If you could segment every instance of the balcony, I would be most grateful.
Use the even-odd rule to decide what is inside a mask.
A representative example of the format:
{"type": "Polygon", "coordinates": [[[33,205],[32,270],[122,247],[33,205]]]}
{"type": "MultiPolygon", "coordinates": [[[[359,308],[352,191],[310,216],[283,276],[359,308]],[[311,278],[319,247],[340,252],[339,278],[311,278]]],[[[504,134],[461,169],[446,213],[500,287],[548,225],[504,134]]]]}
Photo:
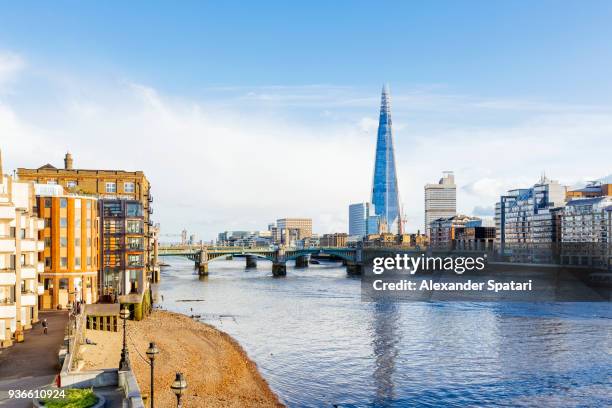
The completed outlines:
{"type": "Polygon", "coordinates": [[[3,318],[7,318],[11,319],[16,317],[16,308],[14,302],[7,299],[0,299],[0,319],[3,318]]]}
{"type": "Polygon", "coordinates": [[[37,291],[38,289],[38,295],[44,295],[45,291],[44,286],[43,284],[38,284],[37,291]]]}
{"type": "Polygon", "coordinates": [[[40,219],[36,220],[36,228],[39,230],[43,230],[45,228],[45,224],[44,219],[40,219]]]}
{"type": "Polygon", "coordinates": [[[13,268],[2,268],[4,269],[0,269],[0,286],[11,286],[15,285],[16,281],[16,276],[15,269],[13,268]]]}
{"type": "Polygon", "coordinates": [[[15,244],[15,239],[7,236],[0,236],[0,253],[15,253],[16,249],[15,244]]]}
{"type": "Polygon", "coordinates": [[[44,251],[45,247],[45,245],[44,241],[36,241],[36,249],[39,253],[40,252],[44,251]]]}
{"type": "Polygon", "coordinates": [[[35,306],[37,301],[37,294],[33,292],[22,292],[21,297],[21,305],[24,306],[35,306]]]}
{"type": "Polygon", "coordinates": [[[15,207],[13,206],[2,205],[1,207],[0,205],[0,219],[5,220],[10,219],[14,219],[15,217],[15,207]]]}
{"type": "Polygon", "coordinates": [[[37,279],[37,266],[35,265],[22,265],[21,268],[21,279],[37,279]]]}
{"type": "Polygon", "coordinates": [[[27,239],[21,239],[21,251],[24,252],[35,252],[37,251],[37,247],[36,243],[39,242],[32,239],[25,238],[27,239]]]}
{"type": "Polygon", "coordinates": [[[37,265],[37,272],[39,273],[43,273],[44,271],[45,266],[44,262],[38,262],[37,265]]]}

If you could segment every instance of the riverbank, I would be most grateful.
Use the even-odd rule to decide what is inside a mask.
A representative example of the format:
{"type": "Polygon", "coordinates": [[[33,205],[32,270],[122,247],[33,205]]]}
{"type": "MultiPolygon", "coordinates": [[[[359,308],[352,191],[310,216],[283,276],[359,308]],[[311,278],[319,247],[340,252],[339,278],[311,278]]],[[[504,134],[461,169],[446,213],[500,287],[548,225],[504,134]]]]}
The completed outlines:
{"type": "MultiPolygon", "coordinates": [[[[229,336],[208,325],[201,323],[183,315],[155,309],[150,316],[140,322],[128,321],[128,327],[130,360],[143,396],[150,393],[150,370],[146,353],[150,341],[155,342],[159,351],[155,361],[155,405],[163,408],[176,405],[176,398],[170,388],[176,372],[183,372],[188,384],[188,388],[182,400],[184,408],[195,407],[278,407],[282,405],[258,371],[256,365],[251,361],[238,343],[229,336]]],[[[110,332],[88,331],[86,337],[98,344],[87,347],[85,369],[117,367],[120,355],[122,332],[110,332]]]]}

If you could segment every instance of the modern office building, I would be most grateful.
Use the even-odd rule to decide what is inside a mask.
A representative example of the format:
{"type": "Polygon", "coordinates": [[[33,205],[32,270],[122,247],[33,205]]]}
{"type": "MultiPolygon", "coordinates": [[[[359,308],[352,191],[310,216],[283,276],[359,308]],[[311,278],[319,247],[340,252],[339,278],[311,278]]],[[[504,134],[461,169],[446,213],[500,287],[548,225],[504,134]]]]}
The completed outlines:
{"type": "Polygon", "coordinates": [[[349,236],[362,238],[370,234],[378,233],[378,221],[379,217],[374,214],[374,210],[371,203],[366,202],[364,203],[358,203],[349,205],[349,236]]]}
{"type": "Polygon", "coordinates": [[[68,152],[64,159],[64,168],[57,168],[50,164],[34,169],[18,168],[17,173],[20,181],[33,181],[40,184],[57,184],[63,186],[66,192],[87,195],[96,195],[99,199],[120,200],[135,200],[140,202],[143,208],[144,233],[145,237],[145,258],[147,271],[153,271],[157,264],[157,259],[153,259],[154,253],[153,249],[154,243],[149,229],[153,226],[151,216],[153,212],[152,205],[153,199],[150,184],[142,171],[105,170],[89,169],[74,169],[73,156],[68,152]]]}
{"type": "Polygon", "coordinates": [[[562,264],[586,266],[607,269],[612,269],[612,196],[598,196],[591,198],[572,199],[563,209],[561,213],[561,242],[560,259],[562,264]]]}
{"type": "Polygon", "coordinates": [[[453,249],[472,251],[492,251],[494,248],[496,234],[494,226],[485,226],[482,219],[468,221],[463,227],[456,228],[453,244],[453,249]]]}
{"type": "Polygon", "coordinates": [[[612,196],[602,196],[602,197],[575,199],[567,203],[561,215],[561,241],[565,243],[569,242],[598,243],[612,243],[612,236],[609,235],[609,223],[607,210],[612,207],[612,196]]]}
{"type": "Polygon", "coordinates": [[[274,243],[280,245],[295,246],[298,241],[312,236],[312,219],[308,218],[284,218],[280,219],[277,219],[275,228],[272,229],[272,238],[274,243]]]}
{"type": "Polygon", "coordinates": [[[447,170],[437,184],[425,184],[424,191],[424,225],[426,234],[430,233],[430,223],[435,220],[441,218],[449,218],[457,215],[456,206],[456,186],[453,172],[447,170]]]}
{"type": "Polygon", "coordinates": [[[473,223],[481,221],[476,217],[472,217],[464,215],[457,215],[450,217],[444,217],[434,220],[430,223],[429,238],[429,245],[434,248],[443,249],[454,249],[454,242],[457,237],[457,231],[464,229],[466,225],[476,225],[473,223]]]}
{"type": "Polygon", "coordinates": [[[499,246],[502,255],[511,257],[513,261],[522,262],[537,262],[542,263],[557,262],[557,245],[552,245],[561,241],[561,229],[560,224],[562,209],[565,204],[566,188],[557,182],[542,176],[538,183],[529,188],[511,190],[501,197],[496,206],[495,222],[496,226],[496,242],[499,246]]]}
{"type": "Polygon", "coordinates": [[[222,246],[245,247],[266,247],[272,244],[271,231],[225,231],[218,234],[217,245],[222,246]]]}
{"type": "Polygon", "coordinates": [[[2,160],[0,155],[0,348],[7,347],[24,339],[24,330],[31,328],[33,323],[38,322],[38,297],[41,289],[38,284],[38,275],[43,271],[44,265],[41,258],[44,244],[39,235],[44,226],[44,222],[35,216],[35,198],[34,184],[30,182],[16,182],[12,177],[2,174],[2,160]]]}
{"type": "Polygon", "coordinates": [[[394,148],[392,131],[391,104],[389,88],[386,84],[382,90],[379,123],[377,137],[374,172],[371,201],[374,207],[374,213],[380,217],[380,223],[385,224],[387,231],[399,234],[403,234],[403,223],[400,205],[394,148]]]}
{"type": "Polygon", "coordinates": [[[45,291],[40,298],[40,309],[66,308],[76,301],[82,301],[88,304],[98,301],[98,258],[99,238],[98,199],[94,196],[88,196],[73,194],[65,194],[64,187],[57,185],[37,184],[35,187],[38,217],[44,219],[44,228],[41,235],[45,242],[44,255],[44,272],[38,277],[45,291]]]}
{"type": "Polygon", "coordinates": [[[103,199],[99,201],[100,233],[102,248],[100,259],[101,281],[101,295],[108,300],[112,300],[117,296],[124,296],[132,294],[137,294],[141,295],[148,289],[145,265],[145,217],[142,202],[135,200],[103,199]]]}

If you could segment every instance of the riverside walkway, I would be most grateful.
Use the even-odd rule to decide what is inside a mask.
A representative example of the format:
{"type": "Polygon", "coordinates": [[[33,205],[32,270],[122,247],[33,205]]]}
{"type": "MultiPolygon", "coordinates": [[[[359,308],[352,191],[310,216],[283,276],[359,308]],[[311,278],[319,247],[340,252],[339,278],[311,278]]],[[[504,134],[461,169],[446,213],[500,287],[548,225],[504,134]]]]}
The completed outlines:
{"type": "Polygon", "coordinates": [[[48,324],[48,334],[44,335],[42,325],[39,321],[33,328],[25,332],[25,341],[0,351],[0,407],[9,408],[32,407],[32,399],[9,399],[8,390],[33,390],[51,384],[59,371],[58,352],[64,340],[65,329],[68,319],[68,311],[49,311],[39,313],[40,322],[46,317],[48,324]]]}

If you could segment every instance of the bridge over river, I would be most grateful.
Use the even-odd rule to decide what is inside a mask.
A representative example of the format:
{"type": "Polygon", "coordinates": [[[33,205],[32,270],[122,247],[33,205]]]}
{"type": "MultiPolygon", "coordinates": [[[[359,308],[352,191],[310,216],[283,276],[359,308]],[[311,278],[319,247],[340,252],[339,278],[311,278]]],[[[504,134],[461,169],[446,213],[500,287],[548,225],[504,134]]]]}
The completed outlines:
{"type": "Polygon", "coordinates": [[[286,276],[286,265],[288,261],[295,261],[296,267],[308,267],[311,255],[329,255],[343,260],[347,267],[348,274],[360,274],[363,266],[363,249],[344,247],[324,247],[297,249],[293,248],[279,248],[273,249],[265,247],[248,248],[244,247],[210,247],[188,246],[159,247],[159,256],[182,256],[194,261],[201,275],[208,275],[209,263],[217,259],[232,256],[245,256],[247,267],[257,267],[257,259],[265,259],[272,262],[272,271],[274,276],[286,276]]]}

